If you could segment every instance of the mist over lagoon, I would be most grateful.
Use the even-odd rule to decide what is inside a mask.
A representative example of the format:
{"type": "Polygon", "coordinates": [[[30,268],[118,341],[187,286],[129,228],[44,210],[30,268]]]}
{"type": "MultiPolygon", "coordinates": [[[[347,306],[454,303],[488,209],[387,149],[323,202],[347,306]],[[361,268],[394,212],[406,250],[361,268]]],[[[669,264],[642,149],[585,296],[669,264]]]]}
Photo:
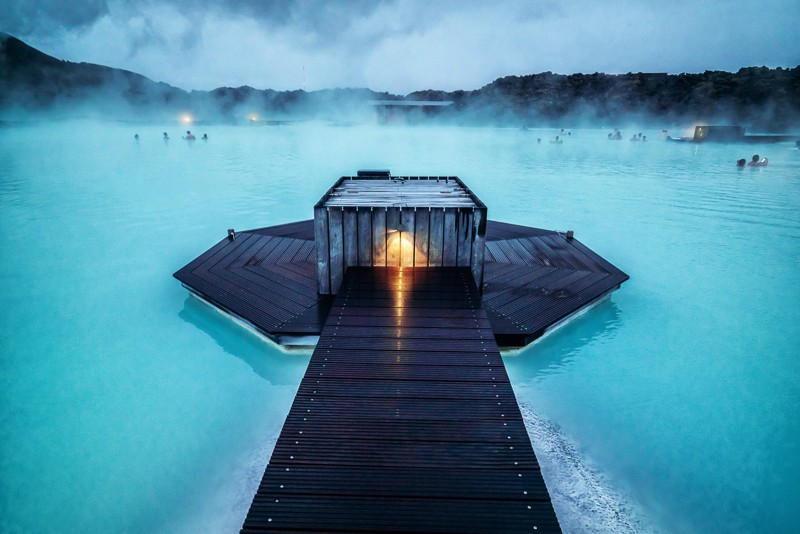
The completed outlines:
{"type": "Polygon", "coordinates": [[[13,36],[0,32],[0,93],[0,120],[13,121],[95,118],[110,120],[169,122],[179,118],[186,123],[275,123],[322,120],[335,124],[412,124],[508,127],[624,127],[653,123],[675,129],[699,124],[743,126],[751,132],[797,134],[800,117],[800,65],[793,68],[743,67],[734,72],[708,71],[701,73],[554,74],[550,72],[498,78],[478,89],[448,91],[428,89],[401,95],[361,88],[340,88],[309,91],[302,89],[282,91],[249,87],[219,87],[210,91],[187,91],[125,70],[93,64],[68,62],[41,52],[13,36]]]}

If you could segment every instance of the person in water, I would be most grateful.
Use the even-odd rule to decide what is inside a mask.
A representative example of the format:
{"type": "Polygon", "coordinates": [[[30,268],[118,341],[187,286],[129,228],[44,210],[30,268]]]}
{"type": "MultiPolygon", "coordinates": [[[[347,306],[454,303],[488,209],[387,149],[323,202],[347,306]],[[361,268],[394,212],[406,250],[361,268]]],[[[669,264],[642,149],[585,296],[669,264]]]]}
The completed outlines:
{"type": "Polygon", "coordinates": [[[750,162],[749,161],[748,166],[759,167],[767,166],[768,162],[767,158],[761,158],[758,154],[754,154],[750,162]]]}
{"type": "Polygon", "coordinates": [[[196,138],[191,132],[187,130],[186,135],[184,138],[186,140],[195,140],[196,138]]]}
{"type": "Polygon", "coordinates": [[[746,165],[746,159],[742,158],[742,159],[737,160],[736,165],[740,168],[744,168],[746,165]]]}
{"type": "Polygon", "coordinates": [[[208,138],[208,137],[206,133],[204,133],[202,137],[202,140],[206,140],[207,142],[208,138]]]}
{"type": "Polygon", "coordinates": [[[168,132],[164,132],[163,134],[163,138],[164,140],[168,140],[169,138],[168,134],[166,133],[168,132]]]}

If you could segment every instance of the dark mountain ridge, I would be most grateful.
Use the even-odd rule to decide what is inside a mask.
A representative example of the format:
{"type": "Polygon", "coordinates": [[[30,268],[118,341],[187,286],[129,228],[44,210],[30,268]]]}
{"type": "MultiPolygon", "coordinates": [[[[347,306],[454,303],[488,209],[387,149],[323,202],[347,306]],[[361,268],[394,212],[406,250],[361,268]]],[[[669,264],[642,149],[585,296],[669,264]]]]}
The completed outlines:
{"type": "Polygon", "coordinates": [[[595,123],[613,123],[622,116],[634,120],[656,120],[664,123],[697,122],[746,124],[756,128],[775,130],[797,127],[800,110],[800,66],[790,69],[759,67],[748,67],[735,72],[709,71],[698,74],[633,73],[613,75],[599,73],[563,75],[550,73],[502,77],[476,91],[423,91],[412,93],[408,98],[453,100],[452,112],[472,112],[480,119],[487,118],[487,114],[509,121],[515,118],[523,122],[559,124],[566,118],[595,123]]]}
{"type": "MultiPolygon", "coordinates": [[[[537,126],[595,124],[616,125],[626,122],[656,121],[667,126],[699,123],[745,124],[750,130],[775,131],[797,130],[800,113],[800,67],[788,68],[745,67],[734,73],[715,71],[693,74],[632,73],[616,75],[598,73],[565,75],[549,73],[502,77],[477,90],[442,91],[434,90],[419,91],[403,96],[361,88],[286,91],[260,90],[247,86],[235,88],[222,87],[209,91],[186,91],[125,70],[93,64],[64,61],[45,54],[6,34],[0,34],[0,118],[27,117],[31,115],[66,116],[102,115],[122,119],[174,119],[178,114],[189,113],[201,121],[241,121],[254,118],[281,120],[319,118],[341,121],[375,120],[371,100],[418,100],[453,101],[451,106],[414,110],[416,120],[431,120],[456,124],[485,124],[515,126],[537,126]]],[[[409,107],[396,113],[409,113],[409,107]]]]}

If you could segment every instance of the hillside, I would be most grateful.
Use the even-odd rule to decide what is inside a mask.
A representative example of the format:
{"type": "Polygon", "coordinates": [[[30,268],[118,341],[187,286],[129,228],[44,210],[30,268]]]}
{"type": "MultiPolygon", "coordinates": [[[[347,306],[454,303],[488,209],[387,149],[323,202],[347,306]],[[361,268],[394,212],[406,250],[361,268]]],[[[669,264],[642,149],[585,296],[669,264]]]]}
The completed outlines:
{"type": "Polygon", "coordinates": [[[800,116],[800,66],[791,69],[753,67],[740,69],[737,73],[709,71],[699,74],[681,74],[675,75],[639,73],[612,75],[598,73],[565,75],[547,73],[500,78],[476,91],[458,91],[454,92],[424,91],[410,94],[411,98],[452,100],[454,104],[449,112],[455,115],[469,115],[481,120],[493,117],[497,120],[558,124],[566,119],[608,124],[620,120],[656,120],[663,123],[698,122],[714,123],[719,122],[743,124],[755,129],[780,130],[797,127],[800,116]]]}
{"type": "Polygon", "coordinates": [[[656,121],[660,124],[729,123],[742,124],[750,130],[773,131],[797,130],[800,123],[800,66],[790,69],[758,67],[743,68],[735,73],[712,71],[696,74],[633,73],[614,75],[600,73],[564,75],[549,73],[502,77],[477,90],[448,92],[433,90],[419,91],[403,96],[375,92],[368,89],[335,89],[316,91],[281,91],[223,87],[210,91],[186,91],[125,70],[87,63],[74,63],[53,58],[8,35],[0,33],[0,119],[46,113],[50,116],[71,116],[100,115],[123,119],[173,118],[181,113],[190,113],[200,120],[242,121],[251,116],[279,120],[313,118],[347,121],[374,119],[369,100],[452,100],[451,106],[415,112],[415,120],[430,120],[458,124],[486,124],[519,126],[596,124],[617,125],[627,122],[656,121]]]}
{"type": "Polygon", "coordinates": [[[291,91],[257,90],[251,87],[219,88],[212,91],[186,91],[164,83],[158,83],[133,72],[94,64],[68,62],[51,57],[6,34],[0,34],[0,118],[12,118],[34,114],[46,114],[50,116],[103,116],[124,119],[172,118],[183,113],[189,113],[201,120],[218,121],[233,121],[256,115],[262,118],[280,119],[320,117],[338,120],[360,114],[370,115],[365,102],[375,99],[396,99],[401,97],[362,89],[336,89],[308,92],[299,90],[291,91]]]}
{"type": "Polygon", "coordinates": [[[154,82],[143,76],[129,71],[92,64],[63,61],[47,55],[6,34],[1,34],[0,39],[0,109],[8,113],[16,111],[37,112],[45,111],[59,113],[69,111],[106,113],[117,109],[125,115],[148,114],[162,108],[188,106],[190,98],[186,92],[166,84],[154,82]]]}

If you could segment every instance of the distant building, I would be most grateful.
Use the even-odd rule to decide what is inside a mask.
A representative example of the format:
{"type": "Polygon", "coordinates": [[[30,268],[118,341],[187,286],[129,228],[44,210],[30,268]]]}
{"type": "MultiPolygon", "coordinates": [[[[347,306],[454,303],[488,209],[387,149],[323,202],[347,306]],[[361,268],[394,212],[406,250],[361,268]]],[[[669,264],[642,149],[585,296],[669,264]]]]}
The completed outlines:
{"type": "Polygon", "coordinates": [[[396,123],[415,123],[419,122],[425,118],[435,115],[448,106],[452,105],[452,101],[408,100],[372,100],[367,103],[374,108],[376,114],[377,122],[381,124],[396,123]]]}

